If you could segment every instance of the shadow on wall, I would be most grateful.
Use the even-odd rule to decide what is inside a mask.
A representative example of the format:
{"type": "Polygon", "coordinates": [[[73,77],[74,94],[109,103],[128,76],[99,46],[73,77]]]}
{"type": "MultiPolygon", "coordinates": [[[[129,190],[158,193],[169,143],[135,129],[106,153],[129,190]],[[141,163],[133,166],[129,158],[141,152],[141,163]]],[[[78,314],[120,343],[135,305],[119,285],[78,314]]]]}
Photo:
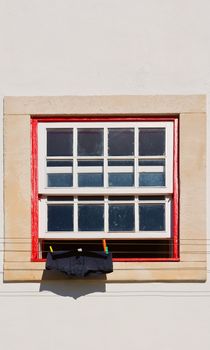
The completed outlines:
{"type": "Polygon", "coordinates": [[[40,285],[40,292],[45,291],[51,292],[58,295],[67,297],[71,297],[75,299],[79,298],[79,297],[83,296],[97,292],[105,292],[106,288],[106,275],[94,277],[94,280],[89,277],[82,279],[72,278],[65,275],[61,273],[56,273],[52,271],[44,271],[40,285]]]}

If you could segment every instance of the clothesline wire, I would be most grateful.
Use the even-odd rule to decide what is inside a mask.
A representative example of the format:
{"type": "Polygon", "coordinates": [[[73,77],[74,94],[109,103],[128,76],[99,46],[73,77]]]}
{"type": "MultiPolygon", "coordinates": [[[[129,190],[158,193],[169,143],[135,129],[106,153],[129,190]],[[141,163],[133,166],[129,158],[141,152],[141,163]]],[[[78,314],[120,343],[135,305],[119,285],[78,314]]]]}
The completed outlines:
{"type": "MultiPolygon", "coordinates": [[[[136,254],[140,253],[149,254],[153,254],[157,253],[158,254],[162,254],[160,253],[167,254],[165,253],[167,252],[158,250],[157,252],[153,251],[138,250],[134,251],[128,250],[127,251],[123,250],[111,250],[110,248],[110,252],[114,253],[127,254],[136,254]]],[[[25,252],[25,253],[29,252],[30,254],[31,250],[30,249],[22,250],[24,249],[18,250],[14,249],[0,249],[0,253],[3,252],[8,252],[21,253],[25,252]]],[[[210,253],[210,251],[198,251],[189,250],[185,251],[182,251],[181,254],[200,254],[209,255],[210,253]]],[[[37,253],[46,253],[50,251],[51,250],[37,250],[37,253]]],[[[59,249],[61,250],[55,250],[55,252],[63,251],[63,249],[59,249]]],[[[68,249],[68,251],[74,250],[72,249],[68,249]]],[[[84,248],[83,247],[84,251],[88,251],[84,248]]],[[[93,248],[91,251],[95,251],[93,248]]],[[[77,248],[73,249],[76,250],[77,250],[77,248]]],[[[103,251],[103,249],[100,250],[103,251]]]]}
{"type": "MultiPolygon", "coordinates": [[[[152,245],[159,246],[163,246],[171,244],[170,242],[166,242],[158,243],[154,241],[152,242],[145,242],[137,241],[139,242],[123,241],[117,241],[119,242],[108,240],[106,239],[110,245],[140,245],[145,246],[152,245]]],[[[64,241],[65,242],[59,241],[60,242],[52,241],[53,242],[47,241],[47,244],[45,240],[44,244],[49,245],[78,245],[82,244],[87,245],[99,245],[103,243],[96,241],[95,243],[95,240],[87,241],[81,240],[73,241],[73,240],[68,242],[64,241]]],[[[182,243],[179,245],[184,246],[210,246],[210,243],[204,244],[206,243],[182,243]]],[[[23,242],[5,241],[0,242],[0,244],[5,244],[3,243],[10,244],[30,244],[33,242],[23,242]]]]}
{"type": "MultiPolygon", "coordinates": [[[[139,294],[135,293],[137,294],[127,295],[105,295],[99,296],[95,295],[93,296],[89,295],[84,297],[93,298],[119,298],[130,298],[131,296],[134,297],[155,297],[174,298],[201,298],[199,299],[206,298],[210,298],[210,295],[185,295],[175,295],[157,294],[153,295],[149,294],[139,294]]],[[[39,298],[57,298],[59,297],[59,293],[58,295],[44,294],[32,295],[28,294],[24,294],[22,295],[15,295],[15,298],[24,298],[28,297],[39,298]]],[[[14,298],[14,295],[0,295],[0,298],[14,298]]],[[[69,295],[70,297],[72,296],[70,295],[69,295]]]]}
{"type": "MultiPolygon", "coordinates": [[[[31,237],[10,237],[12,238],[6,237],[0,237],[0,241],[4,241],[2,242],[9,241],[22,240],[31,241],[31,237]]],[[[179,241],[210,241],[210,238],[179,238],[179,241]]],[[[110,240],[128,240],[126,241],[135,240],[150,240],[150,238],[141,238],[141,239],[133,237],[135,236],[135,233],[133,233],[134,236],[131,238],[127,239],[119,238],[121,239],[116,238],[112,239],[111,237],[109,238],[106,237],[105,239],[110,240]]],[[[83,240],[88,240],[87,238],[84,237],[84,238],[71,239],[71,237],[63,240],[65,241],[67,240],[71,241],[78,240],[76,241],[83,240]]],[[[100,241],[103,239],[101,238],[96,237],[89,239],[90,240],[93,240],[100,241]]],[[[173,241],[173,238],[160,238],[158,239],[163,239],[169,241],[173,241]]],[[[62,240],[58,238],[51,240],[54,242],[57,240],[62,240]]],[[[45,238],[44,241],[49,241],[49,239],[45,238]]]]}
{"type": "MultiPolygon", "coordinates": [[[[173,271],[186,271],[190,270],[197,271],[206,271],[206,268],[204,267],[163,267],[162,266],[161,271],[166,270],[173,271]]],[[[140,268],[116,268],[113,270],[118,271],[151,271],[160,270],[160,268],[150,267],[144,267],[140,268]]],[[[21,271],[32,270],[29,268],[17,268],[13,267],[11,268],[6,268],[6,271],[21,271]]],[[[41,271],[40,268],[33,268],[33,271],[41,271]]],[[[210,270],[207,270],[208,273],[210,273],[210,270]]]]}
{"type": "MultiPolygon", "coordinates": [[[[123,294],[128,293],[166,293],[177,293],[181,294],[182,292],[183,294],[190,293],[188,294],[195,293],[199,293],[203,294],[206,293],[210,293],[210,290],[201,291],[197,290],[193,291],[194,290],[152,290],[133,291],[125,290],[117,290],[119,291],[113,290],[115,291],[106,291],[106,293],[114,294],[121,293],[123,294]]],[[[5,293],[12,294],[21,292],[22,293],[36,293],[40,291],[20,290],[21,291],[13,290],[5,290],[7,291],[0,290],[0,295],[1,293],[5,293]]]]}

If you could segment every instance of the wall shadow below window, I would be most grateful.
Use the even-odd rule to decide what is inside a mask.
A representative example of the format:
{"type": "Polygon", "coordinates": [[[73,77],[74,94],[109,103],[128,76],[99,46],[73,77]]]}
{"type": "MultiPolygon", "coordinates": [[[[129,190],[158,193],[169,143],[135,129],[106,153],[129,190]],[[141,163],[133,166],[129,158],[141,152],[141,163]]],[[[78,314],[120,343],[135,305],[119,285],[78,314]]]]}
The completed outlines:
{"type": "Polygon", "coordinates": [[[94,277],[94,280],[88,277],[84,278],[84,280],[79,279],[75,278],[71,278],[62,273],[51,271],[44,270],[39,291],[42,292],[46,291],[51,292],[60,296],[69,297],[76,299],[83,296],[90,294],[97,293],[102,293],[106,291],[106,275],[94,277]]]}

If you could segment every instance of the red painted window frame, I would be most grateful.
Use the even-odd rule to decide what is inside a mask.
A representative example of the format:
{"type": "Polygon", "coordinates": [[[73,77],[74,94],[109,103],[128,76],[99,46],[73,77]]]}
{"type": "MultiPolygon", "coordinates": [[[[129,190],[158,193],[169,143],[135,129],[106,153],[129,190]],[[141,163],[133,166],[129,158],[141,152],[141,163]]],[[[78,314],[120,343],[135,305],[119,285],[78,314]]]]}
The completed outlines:
{"type": "Polygon", "coordinates": [[[156,262],[175,261],[180,261],[179,254],[179,164],[178,160],[179,156],[178,152],[179,150],[179,129],[178,116],[169,116],[171,117],[164,116],[152,117],[137,116],[133,117],[125,116],[127,117],[117,116],[82,116],[78,117],[74,116],[57,117],[47,116],[42,117],[38,116],[31,116],[31,232],[32,236],[31,259],[32,262],[37,262],[46,261],[46,259],[40,259],[39,254],[38,220],[38,203],[39,199],[38,190],[38,123],[47,122],[91,122],[115,122],[152,121],[158,122],[163,121],[165,122],[172,121],[174,125],[174,142],[173,149],[174,153],[173,170],[173,182],[172,209],[173,255],[171,258],[114,258],[113,261],[122,262],[135,262],[152,261],[156,262]]]}

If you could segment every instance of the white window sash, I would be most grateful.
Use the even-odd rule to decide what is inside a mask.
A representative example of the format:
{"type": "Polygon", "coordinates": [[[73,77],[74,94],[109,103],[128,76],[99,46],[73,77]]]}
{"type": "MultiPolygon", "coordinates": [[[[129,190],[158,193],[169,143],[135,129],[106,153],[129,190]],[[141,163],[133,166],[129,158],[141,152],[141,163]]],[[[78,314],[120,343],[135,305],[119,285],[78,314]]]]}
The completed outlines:
{"type": "Polygon", "coordinates": [[[171,238],[171,198],[167,197],[163,200],[145,200],[143,201],[139,200],[137,195],[132,201],[120,200],[114,201],[108,200],[108,197],[106,196],[103,201],[88,201],[78,201],[78,197],[76,196],[73,201],[47,201],[47,198],[42,198],[39,202],[39,212],[43,214],[39,216],[39,238],[44,239],[80,239],[142,239],[149,238],[147,239],[158,238],[171,238]],[[52,205],[73,205],[74,207],[73,221],[74,225],[74,230],[66,232],[62,231],[48,232],[47,227],[47,204],[52,205]],[[139,231],[139,204],[165,204],[165,231],[139,231]],[[109,220],[108,209],[110,204],[116,205],[131,204],[134,206],[134,231],[130,232],[125,232],[121,231],[117,232],[109,232],[108,227],[109,220]],[[100,205],[104,204],[104,231],[102,232],[98,231],[94,232],[82,231],[83,232],[78,231],[78,205],[86,205],[100,205]]]}
{"type": "MultiPolygon", "coordinates": [[[[38,191],[43,198],[39,201],[39,238],[52,239],[99,239],[103,238],[110,239],[120,239],[171,238],[171,198],[173,191],[173,122],[158,122],[121,122],[73,123],[69,122],[65,123],[42,123],[38,124],[38,182],[39,186],[38,191]],[[47,200],[44,196],[49,195],[66,195],[74,196],[74,232],[47,232],[47,200]],[[108,195],[131,195],[135,196],[134,204],[135,220],[135,232],[108,232],[108,195]],[[165,208],[166,227],[165,231],[152,232],[146,231],[139,232],[139,201],[137,195],[166,195],[165,208]],[[97,195],[105,197],[104,208],[105,221],[104,222],[104,232],[78,232],[78,203],[77,195],[97,195]],[[139,156],[138,152],[139,134],[139,128],[165,128],[166,132],[165,145],[165,156],[139,156]],[[80,128],[104,128],[104,156],[77,156],[77,134],[80,128]],[[134,156],[108,156],[108,128],[134,128],[134,156]],[[61,129],[68,128],[73,130],[73,156],[47,156],[47,129],[61,129]],[[158,172],[163,173],[165,169],[165,186],[144,186],[138,187],[140,173],[158,172]],[[85,173],[103,173],[104,179],[104,187],[78,187],[78,175],[85,173]],[[124,187],[108,187],[108,176],[112,173],[134,173],[134,186],[124,187]],[[66,173],[73,174],[73,187],[47,187],[47,174],[52,174],[66,173]],[[47,160],[69,160],[73,161],[73,166],[51,167],[47,167],[47,160]],[[139,166],[139,160],[165,160],[165,166],[139,166]],[[123,160],[134,161],[134,166],[108,166],[108,160],[123,160]],[[103,166],[78,166],[78,160],[103,160],[103,166]]],[[[161,201],[155,201],[155,203],[161,203],[161,201]]]]}
{"type": "MultiPolygon", "coordinates": [[[[87,160],[93,159],[95,160],[100,159],[104,160],[104,187],[94,188],[93,193],[95,194],[99,193],[106,194],[129,193],[156,194],[160,193],[167,194],[173,193],[173,122],[133,122],[129,122],[95,123],[69,123],[40,123],[38,126],[38,149],[39,189],[39,194],[67,194],[76,195],[78,194],[92,192],[92,188],[78,188],[77,184],[78,178],[78,173],[82,173],[82,167],[78,167],[78,160],[86,159],[87,160]],[[147,157],[138,155],[138,128],[165,128],[166,132],[166,152],[165,156],[149,156],[147,157]],[[79,128],[104,128],[104,156],[96,157],[77,157],[77,132],[79,128]],[[110,128],[122,128],[134,128],[135,152],[134,156],[108,156],[107,152],[108,130],[110,128]],[[73,156],[69,157],[47,157],[46,137],[47,129],[58,129],[60,128],[64,129],[67,128],[73,129],[73,156]],[[69,160],[73,160],[73,187],[54,188],[47,187],[47,178],[46,174],[53,171],[46,167],[46,159],[69,160]],[[138,166],[138,160],[145,159],[151,160],[154,159],[160,160],[161,159],[165,160],[165,187],[155,187],[149,186],[147,187],[138,187],[138,178],[139,174],[142,170],[141,166],[138,166]],[[132,188],[128,187],[124,187],[114,188],[108,187],[108,173],[121,172],[133,172],[133,170],[122,171],[127,167],[118,167],[108,166],[108,160],[121,160],[119,159],[134,160],[134,186],[132,188]]],[[[145,167],[143,172],[150,172],[153,167],[145,167]]],[[[157,172],[160,168],[154,166],[152,171],[157,172]]],[[[94,172],[93,167],[89,167],[93,170],[87,172],[94,172]]]]}

